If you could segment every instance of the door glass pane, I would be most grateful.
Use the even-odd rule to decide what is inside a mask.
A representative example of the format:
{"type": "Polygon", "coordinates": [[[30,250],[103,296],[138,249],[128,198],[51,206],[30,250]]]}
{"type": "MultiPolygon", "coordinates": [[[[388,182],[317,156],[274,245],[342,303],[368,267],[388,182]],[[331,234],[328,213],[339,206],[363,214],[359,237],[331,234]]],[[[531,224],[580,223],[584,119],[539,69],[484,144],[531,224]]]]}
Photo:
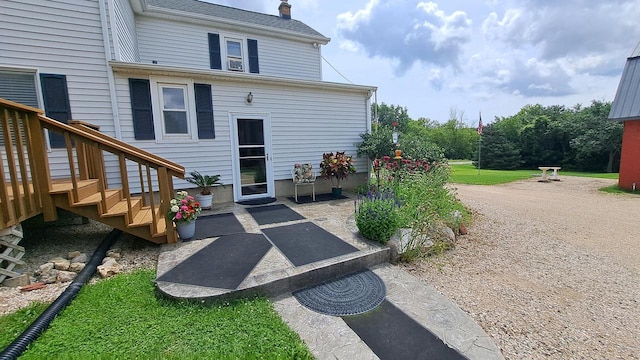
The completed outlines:
{"type": "Polygon", "coordinates": [[[238,129],[238,143],[240,146],[245,145],[264,145],[263,119],[237,119],[238,129]]]}
{"type": "Polygon", "coordinates": [[[243,196],[248,195],[252,195],[263,194],[267,193],[267,185],[265,184],[258,184],[260,185],[243,186],[242,189],[242,194],[243,196]]]}
{"type": "Polygon", "coordinates": [[[250,157],[261,156],[265,156],[265,151],[264,147],[259,147],[257,148],[243,148],[239,149],[240,157],[250,157]]]}
{"type": "Polygon", "coordinates": [[[241,185],[249,184],[266,183],[266,162],[264,158],[262,159],[240,159],[241,179],[241,185]]]}
{"type": "Polygon", "coordinates": [[[162,87],[163,99],[163,103],[164,109],[176,109],[185,110],[185,97],[184,93],[183,88],[162,87]]]}

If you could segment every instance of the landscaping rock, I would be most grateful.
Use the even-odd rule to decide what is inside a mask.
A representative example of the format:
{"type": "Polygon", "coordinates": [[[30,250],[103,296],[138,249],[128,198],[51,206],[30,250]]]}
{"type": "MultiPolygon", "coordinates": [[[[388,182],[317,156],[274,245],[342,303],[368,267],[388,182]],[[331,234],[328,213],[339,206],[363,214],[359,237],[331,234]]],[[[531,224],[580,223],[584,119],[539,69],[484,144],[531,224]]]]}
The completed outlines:
{"type": "Polygon", "coordinates": [[[60,282],[69,282],[73,280],[77,275],[77,273],[70,271],[58,271],[58,276],[57,280],[60,282]]]}
{"type": "Polygon", "coordinates": [[[5,279],[2,283],[3,286],[10,287],[19,287],[26,286],[30,284],[30,279],[28,274],[23,274],[14,278],[9,278],[5,279]]]}
{"type": "Polygon", "coordinates": [[[68,260],[60,257],[49,260],[49,262],[53,263],[55,269],[60,270],[67,271],[69,268],[71,262],[68,260]]]}
{"type": "Polygon", "coordinates": [[[120,249],[111,249],[107,251],[106,256],[117,260],[121,258],[121,254],[120,249]]]}
{"type": "Polygon", "coordinates": [[[83,270],[86,265],[84,264],[86,263],[78,262],[72,262],[69,268],[69,271],[72,271],[78,273],[83,270]]]}
{"type": "Polygon", "coordinates": [[[399,260],[402,254],[411,248],[418,246],[424,249],[426,249],[433,246],[433,241],[425,235],[419,236],[412,240],[413,233],[412,229],[404,228],[398,230],[392,237],[387,244],[390,248],[391,252],[391,261],[394,262],[399,260]]]}
{"type": "Polygon", "coordinates": [[[40,275],[43,273],[45,273],[53,269],[54,269],[54,264],[50,262],[42,265],[41,264],[37,271],[36,269],[34,276],[35,275],[40,275]]]}
{"type": "Polygon", "coordinates": [[[58,278],[58,273],[59,271],[53,268],[49,270],[40,274],[40,279],[39,277],[40,282],[42,282],[46,284],[51,284],[56,283],[56,282],[58,278]]]}
{"type": "Polygon", "coordinates": [[[464,224],[460,224],[459,229],[459,234],[462,235],[466,235],[468,234],[468,230],[464,224]]]}
{"type": "Polygon", "coordinates": [[[69,259],[73,259],[78,256],[82,254],[81,253],[80,251],[71,251],[70,253],[69,251],[67,258],[69,259]]]}
{"type": "Polygon", "coordinates": [[[101,277],[106,278],[114,275],[119,273],[121,269],[120,265],[115,261],[117,260],[111,257],[107,257],[103,260],[103,264],[97,267],[98,272],[101,277]]]}
{"type": "Polygon", "coordinates": [[[72,258],[71,263],[86,263],[88,260],[88,258],[86,254],[84,253],[80,253],[80,254],[72,258]]]}

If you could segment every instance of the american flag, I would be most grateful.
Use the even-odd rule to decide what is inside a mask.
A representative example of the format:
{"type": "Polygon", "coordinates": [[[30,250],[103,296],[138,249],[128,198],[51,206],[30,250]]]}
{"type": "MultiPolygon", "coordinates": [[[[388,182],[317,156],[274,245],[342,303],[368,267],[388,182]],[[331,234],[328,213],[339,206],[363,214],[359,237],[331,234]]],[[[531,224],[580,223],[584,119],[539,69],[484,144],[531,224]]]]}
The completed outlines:
{"type": "Polygon", "coordinates": [[[479,122],[477,130],[477,132],[480,136],[483,132],[483,124],[481,116],[481,111],[479,114],[479,122]]]}

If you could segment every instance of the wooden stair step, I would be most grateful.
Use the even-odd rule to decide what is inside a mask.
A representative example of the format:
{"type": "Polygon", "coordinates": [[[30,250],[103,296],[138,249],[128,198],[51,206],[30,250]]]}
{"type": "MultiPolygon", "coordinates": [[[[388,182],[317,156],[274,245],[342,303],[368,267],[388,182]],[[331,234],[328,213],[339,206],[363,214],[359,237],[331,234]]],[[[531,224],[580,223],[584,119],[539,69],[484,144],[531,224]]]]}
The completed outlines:
{"type": "MultiPolygon", "coordinates": [[[[72,206],[84,206],[98,204],[102,202],[102,193],[98,192],[88,196],[81,200],[72,204],[72,206]]],[[[119,196],[121,190],[113,190],[109,189],[104,192],[108,200],[109,199],[115,196],[119,196]]],[[[106,201],[109,202],[109,200],[106,201]]]]}
{"type": "MultiPolygon", "coordinates": [[[[61,194],[69,192],[73,190],[73,182],[69,179],[53,179],[52,182],[52,189],[49,194],[61,194]]],[[[89,179],[87,180],[78,180],[78,188],[82,188],[87,187],[96,186],[96,192],[97,190],[98,179],[89,179]]]]}
{"type": "MultiPolygon", "coordinates": [[[[127,199],[122,199],[117,203],[113,206],[107,210],[108,211],[100,216],[104,217],[109,217],[122,216],[128,213],[128,204],[127,199]]],[[[134,213],[138,212],[141,207],[142,198],[138,197],[131,197],[131,206],[134,213]]]]}
{"type": "MultiPolygon", "coordinates": [[[[130,227],[143,226],[147,226],[151,224],[152,224],[152,211],[151,207],[145,207],[140,210],[134,217],[133,222],[129,225],[130,227]]],[[[158,222],[164,217],[162,216],[158,216],[158,222]]],[[[158,210],[156,207],[155,211],[158,212],[158,210]]]]}

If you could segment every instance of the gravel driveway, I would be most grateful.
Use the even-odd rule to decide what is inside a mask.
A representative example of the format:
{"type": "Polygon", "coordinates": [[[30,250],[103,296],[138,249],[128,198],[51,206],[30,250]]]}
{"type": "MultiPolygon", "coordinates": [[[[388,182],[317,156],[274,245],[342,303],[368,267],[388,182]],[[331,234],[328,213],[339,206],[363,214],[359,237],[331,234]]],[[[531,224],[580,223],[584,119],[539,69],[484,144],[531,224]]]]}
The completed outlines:
{"type": "Polygon", "coordinates": [[[405,266],[406,270],[418,276],[453,300],[473,317],[494,340],[507,359],[640,359],[640,196],[601,193],[596,189],[613,184],[617,181],[563,176],[561,182],[541,183],[534,179],[502,185],[490,186],[457,185],[458,196],[475,214],[475,223],[470,227],[468,236],[461,238],[456,249],[442,256],[405,266]]]}

